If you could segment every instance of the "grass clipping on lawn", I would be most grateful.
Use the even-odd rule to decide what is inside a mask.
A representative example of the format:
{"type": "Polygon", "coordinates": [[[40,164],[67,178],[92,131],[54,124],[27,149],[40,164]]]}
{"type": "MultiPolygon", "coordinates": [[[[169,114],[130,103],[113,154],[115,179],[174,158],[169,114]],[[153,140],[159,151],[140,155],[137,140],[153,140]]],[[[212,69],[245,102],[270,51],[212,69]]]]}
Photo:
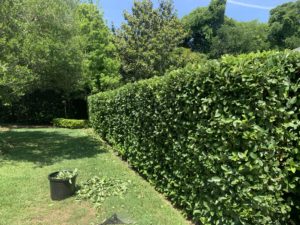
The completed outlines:
{"type": "Polygon", "coordinates": [[[130,180],[126,181],[123,181],[119,179],[114,179],[106,177],[102,177],[94,176],[85,182],[81,184],[80,188],[77,192],[76,200],[89,200],[93,203],[96,208],[99,208],[104,201],[109,197],[114,196],[122,196],[126,193],[131,182],[130,180]]]}

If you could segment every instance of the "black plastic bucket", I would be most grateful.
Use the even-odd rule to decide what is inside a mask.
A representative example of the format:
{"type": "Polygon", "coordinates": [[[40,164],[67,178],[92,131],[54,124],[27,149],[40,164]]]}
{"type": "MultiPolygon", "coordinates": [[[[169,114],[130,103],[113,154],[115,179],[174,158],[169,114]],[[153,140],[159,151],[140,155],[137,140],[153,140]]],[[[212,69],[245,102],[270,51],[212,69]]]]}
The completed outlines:
{"type": "Polygon", "coordinates": [[[57,172],[56,172],[49,174],[48,178],[50,182],[50,187],[51,199],[54,200],[62,200],[67,198],[71,196],[75,193],[76,189],[76,179],[77,175],[72,178],[71,179],[71,183],[69,180],[57,179],[56,177],[59,172],[58,170],[57,172]]]}

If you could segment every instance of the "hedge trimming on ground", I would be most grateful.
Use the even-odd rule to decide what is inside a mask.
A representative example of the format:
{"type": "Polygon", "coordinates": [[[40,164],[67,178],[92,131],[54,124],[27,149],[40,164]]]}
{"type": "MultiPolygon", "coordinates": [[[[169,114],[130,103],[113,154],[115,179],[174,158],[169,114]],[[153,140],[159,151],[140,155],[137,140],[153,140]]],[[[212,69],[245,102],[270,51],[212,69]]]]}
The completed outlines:
{"type": "Polygon", "coordinates": [[[177,206],[183,209],[194,221],[208,224],[287,224],[290,219],[291,210],[297,210],[292,206],[299,187],[299,160],[300,130],[299,113],[300,101],[299,97],[300,83],[300,54],[289,52],[272,52],[236,56],[227,56],[218,61],[210,61],[203,65],[190,66],[184,69],[174,71],[164,77],[151,79],[127,85],[116,90],[102,93],[89,97],[89,107],[90,121],[95,130],[118,148],[120,155],[153,184],[177,206]]]}
{"type": "Polygon", "coordinates": [[[88,123],[87,120],[68,119],[61,118],[54,118],[52,122],[54,127],[68,128],[75,129],[86,128],[88,127],[88,123]]]}

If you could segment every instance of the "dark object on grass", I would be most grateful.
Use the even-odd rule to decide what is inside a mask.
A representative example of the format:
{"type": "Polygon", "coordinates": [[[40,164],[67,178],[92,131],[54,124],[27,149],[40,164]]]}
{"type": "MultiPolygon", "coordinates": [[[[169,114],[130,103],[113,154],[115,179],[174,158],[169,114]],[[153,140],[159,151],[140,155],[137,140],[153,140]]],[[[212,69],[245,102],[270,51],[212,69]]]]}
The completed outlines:
{"type": "Polygon", "coordinates": [[[51,199],[54,200],[62,200],[67,198],[71,196],[75,193],[76,189],[76,180],[77,174],[75,174],[70,178],[62,179],[57,177],[59,173],[59,171],[52,173],[48,176],[48,178],[50,182],[50,187],[51,199]]]}
{"type": "Polygon", "coordinates": [[[126,224],[126,223],[120,220],[116,214],[113,215],[113,216],[106,220],[102,223],[99,225],[105,225],[120,224],[126,224]]]}

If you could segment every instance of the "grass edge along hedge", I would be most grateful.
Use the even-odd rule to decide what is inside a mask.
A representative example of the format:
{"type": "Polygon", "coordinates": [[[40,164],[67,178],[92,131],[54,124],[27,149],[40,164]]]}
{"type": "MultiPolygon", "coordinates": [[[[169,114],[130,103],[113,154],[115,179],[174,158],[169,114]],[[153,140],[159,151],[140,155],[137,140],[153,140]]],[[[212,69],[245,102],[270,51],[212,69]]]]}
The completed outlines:
{"type": "Polygon", "coordinates": [[[288,224],[290,220],[291,210],[296,210],[294,200],[300,196],[297,192],[299,186],[299,127],[300,57],[299,53],[272,51],[235,57],[227,56],[218,61],[210,61],[203,65],[196,65],[174,71],[164,76],[126,85],[116,90],[100,93],[89,97],[89,111],[91,125],[97,132],[117,147],[120,154],[141,174],[178,207],[182,208],[195,222],[205,224],[288,224]]]}

